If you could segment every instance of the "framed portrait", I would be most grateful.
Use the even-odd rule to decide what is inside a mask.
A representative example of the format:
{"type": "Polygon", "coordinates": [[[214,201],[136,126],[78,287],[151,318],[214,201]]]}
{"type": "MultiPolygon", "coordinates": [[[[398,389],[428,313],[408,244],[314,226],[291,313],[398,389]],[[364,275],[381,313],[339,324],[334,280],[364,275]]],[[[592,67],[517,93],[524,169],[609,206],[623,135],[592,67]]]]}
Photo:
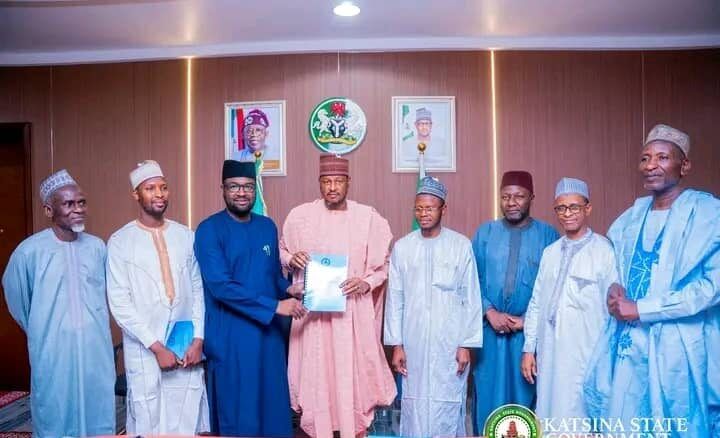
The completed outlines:
{"type": "Polygon", "coordinates": [[[397,173],[408,172],[418,172],[419,168],[418,159],[418,143],[424,143],[426,147],[424,154],[425,170],[431,172],[456,172],[455,115],[455,96],[394,96],[392,100],[392,127],[393,143],[392,170],[397,173]]]}
{"type": "Polygon", "coordinates": [[[275,101],[235,102],[225,104],[225,158],[241,161],[255,161],[256,154],[260,153],[263,160],[262,176],[286,176],[286,140],[285,135],[286,103],[283,99],[275,101]]]}

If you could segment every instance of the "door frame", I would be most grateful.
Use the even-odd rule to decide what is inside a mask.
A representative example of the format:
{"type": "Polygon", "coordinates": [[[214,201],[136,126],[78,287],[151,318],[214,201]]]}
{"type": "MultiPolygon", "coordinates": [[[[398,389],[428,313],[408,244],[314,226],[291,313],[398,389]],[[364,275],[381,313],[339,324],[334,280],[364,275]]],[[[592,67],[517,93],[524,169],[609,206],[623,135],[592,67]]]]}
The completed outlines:
{"type": "MultiPolygon", "coordinates": [[[[0,123],[0,129],[7,130],[14,132],[21,132],[21,139],[24,157],[24,164],[23,162],[25,177],[24,188],[25,231],[25,235],[23,240],[33,233],[33,207],[32,169],[31,148],[32,144],[31,135],[31,123],[27,122],[16,122],[14,123],[0,123]]],[[[29,357],[26,355],[23,366],[27,365],[27,380],[22,381],[18,381],[3,389],[8,389],[30,391],[30,381],[32,373],[29,362],[29,357]]],[[[25,337],[26,335],[19,327],[16,331],[25,337]]],[[[23,349],[27,355],[27,344],[25,343],[23,349]]]]}
{"type": "Polygon", "coordinates": [[[32,205],[34,197],[32,187],[32,158],[31,154],[32,144],[32,139],[31,135],[32,131],[30,122],[16,122],[4,123],[0,123],[1,128],[9,128],[22,129],[22,139],[24,152],[25,184],[25,195],[26,237],[30,236],[33,232],[33,221],[34,217],[32,205]]]}

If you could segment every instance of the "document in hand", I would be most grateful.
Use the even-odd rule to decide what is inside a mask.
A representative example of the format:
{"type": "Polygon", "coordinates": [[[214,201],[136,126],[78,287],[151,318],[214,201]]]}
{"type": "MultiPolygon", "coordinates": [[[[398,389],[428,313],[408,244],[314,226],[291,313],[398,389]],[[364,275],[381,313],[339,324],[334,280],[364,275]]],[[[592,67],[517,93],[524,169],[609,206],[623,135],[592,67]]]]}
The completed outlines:
{"type": "Polygon", "coordinates": [[[304,306],[310,311],[331,312],[344,312],[346,308],[346,298],[339,285],[347,279],[348,271],[348,256],[341,255],[319,254],[310,254],[311,259],[305,270],[305,293],[303,299],[304,306]]]}
{"type": "Polygon", "coordinates": [[[165,346],[170,350],[181,360],[184,358],[186,352],[193,340],[194,332],[194,327],[192,321],[186,320],[181,320],[179,321],[174,321],[169,323],[166,332],[166,337],[165,346]]]}

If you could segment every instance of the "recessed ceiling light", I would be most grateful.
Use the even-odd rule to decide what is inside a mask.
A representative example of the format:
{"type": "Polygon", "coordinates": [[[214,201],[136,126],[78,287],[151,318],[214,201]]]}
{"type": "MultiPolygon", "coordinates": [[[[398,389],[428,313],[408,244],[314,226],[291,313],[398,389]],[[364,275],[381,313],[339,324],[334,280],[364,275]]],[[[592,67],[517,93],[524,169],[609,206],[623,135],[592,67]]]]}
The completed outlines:
{"type": "Polygon", "coordinates": [[[344,1],[333,9],[334,14],[339,16],[346,17],[350,17],[358,15],[360,12],[360,8],[351,1],[344,1]]]}

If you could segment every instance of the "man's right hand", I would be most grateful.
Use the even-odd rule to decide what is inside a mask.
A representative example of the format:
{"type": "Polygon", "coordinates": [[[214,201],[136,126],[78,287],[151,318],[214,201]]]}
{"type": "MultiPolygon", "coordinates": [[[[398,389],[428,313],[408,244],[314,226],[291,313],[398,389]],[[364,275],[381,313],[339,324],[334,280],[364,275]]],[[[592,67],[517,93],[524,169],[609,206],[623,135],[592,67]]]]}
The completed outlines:
{"type": "Polygon", "coordinates": [[[514,321],[510,318],[508,314],[498,311],[494,309],[490,309],[486,312],[485,316],[491,326],[496,332],[501,334],[510,333],[514,321]]]}
{"type": "Polygon", "coordinates": [[[290,259],[289,266],[294,269],[300,269],[300,270],[304,269],[309,262],[310,261],[310,257],[308,253],[304,251],[298,251],[292,255],[292,258],[290,259]]]}
{"type": "Polygon", "coordinates": [[[535,383],[534,377],[538,376],[537,375],[537,371],[535,354],[526,352],[522,354],[521,364],[521,368],[522,374],[526,381],[531,384],[535,383]]]}
{"type": "Polygon", "coordinates": [[[150,346],[150,350],[155,354],[155,357],[161,370],[166,371],[175,369],[178,365],[178,359],[173,352],[168,349],[158,341],[157,341],[150,346]]]}
{"type": "Polygon", "coordinates": [[[290,298],[279,301],[276,310],[276,314],[284,316],[289,316],[295,319],[300,319],[306,315],[307,311],[304,307],[301,302],[294,298],[290,298]]]}
{"type": "Polygon", "coordinates": [[[392,362],[392,366],[394,370],[404,376],[407,376],[406,357],[403,346],[398,345],[393,348],[392,362]]]}

